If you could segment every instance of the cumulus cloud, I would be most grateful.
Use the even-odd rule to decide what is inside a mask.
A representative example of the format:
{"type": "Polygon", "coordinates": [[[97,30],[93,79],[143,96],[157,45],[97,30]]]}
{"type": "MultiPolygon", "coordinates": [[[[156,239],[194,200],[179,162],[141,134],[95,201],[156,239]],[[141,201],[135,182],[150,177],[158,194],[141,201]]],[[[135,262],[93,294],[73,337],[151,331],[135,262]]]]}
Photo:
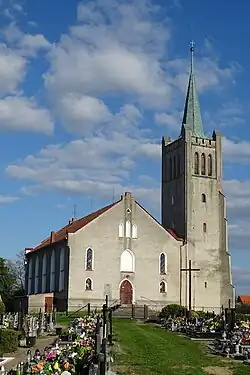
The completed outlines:
{"type": "Polygon", "coordinates": [[[3,44],[0,44],[0,83],[1,81],[0,90],[0,95],[15,93],[20,82],[24,79],[26,71],[26,60],[21,56],[11,49],[7,47],[3,44]]]}
{"type": "Polygon", "coordinates": [[[38,107],[34,99],[29,99],[21,97],[8,96],[0,100],[0,129],[8,130],[25,131],[39,132],[47,134],[51,134],[53,131],[53,123],[49,111],[45,109],[38,107]]]}
{"type": "Polygon", "coordinates": [[[43,34],[28,34],[21,31],[17,26],[15,22],[11,22],[3,31],[3,34],[5,38],[6,42],[14,48],[15,48],[18,53],[24,56],[35,56],[41,49],[46,51],[50,49],[51,45],[48,41],[43,34]]]}
{"type": "MultiPolygon", "coordinates": [[[[164,109],[172,105],[186,89],[189,64],[188,59],[166,60],[168,43],[171,36],[171,26],[167,17],[163,18],[166,11],[152,2],[144,1],[125,3],[119,0],[98,0],[80,3],[78,10],[78,24],[71,27],[68,35],[63,35],[58,43],[54,45],[49,54],[50,69],[44,76],[45,86],[50,94],[57,115],[68,131],[70,121],[79,121],[82,115],[77,108],[83,98],[96,98],[96,103],[102,100],[104,105],[109,106],[105,100],[114,97],[125,104],[129,102],[139,104],[141,108],[164,109]],[[67,106],[63,107],[64,99],[67,98],[67,106]]],[[[218,60],[197,57],[197,80],[199,90],[215,89],[233,81],[236,69],[233,63],[225,67],[221,67],[218,60]]],[[[183,102],[179,100],[180,108],[174,107],[174,113],[162,113],[156,114],[156,123],[174,126],[179,111],[183,106],[183,102]]],[[[73,125],[71,130],[76,131],[73,125]]],[[[89,122],[91,125],[92,117],[89,122]]]]}

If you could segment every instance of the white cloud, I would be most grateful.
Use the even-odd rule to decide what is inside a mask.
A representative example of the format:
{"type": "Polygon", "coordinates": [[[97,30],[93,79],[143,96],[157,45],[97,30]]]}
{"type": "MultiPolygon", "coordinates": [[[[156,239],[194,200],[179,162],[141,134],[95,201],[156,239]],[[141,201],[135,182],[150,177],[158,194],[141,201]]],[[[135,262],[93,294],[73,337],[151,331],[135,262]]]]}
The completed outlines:
{"type": "Polygon", "coordinates": [[[112,118],[112,115],[109,110],[107,106],[100,100],[96,98],[84,95],[69,93],[61,97],[59,101],[57,110],[59,116],[65,124],[66,129],[72,132],[80,134],[86,134],[96,126],[100,124],[104,124],[112,118]]]}
{"type": "Polygon", "coordinates": [[[45,50],[46,51],[50,49],[51,45],[45,37],[41,34],[37,34],[33,35],[24,33],[17,27],[15,22],[11,22],[3,31],[7,43],[8,43],[20,54],[24,56],[36,56],[37,52],[41,50],[45,50]]]}
{"type": "Polygon", "coordinates": [[[165,113],[167,112],[156,113],[155,116],[154,120],[156,124],[161,126],[164,125],[176,132],[176,131],[180,131],[181,123],[181,119],[183,115],[183,112],[178,111],[174,111],[171,113],[165,113]]]}
{"type": "Polygon", "coordinates": [[[7,94],[15,93],[20,82],[24,79],[26,71],[26,60],[14,51],[8,48],[4,45],[0,43],[0,83],[1,81],[0,88],[0,95],[7,94]]]}
{"type": "Polygon", "coordinates": [[[22,97],[14,97],[10,96],[0,99],[0,129],[9,130],[26,131],[39,132],[47,134],[51,134],[53,131],[53,122],[47,109],[39,108],[34,99],[30,99],[22,97]]]}
{"type": "Polygon", "coordinates": [[[250,161],[250,141],[244,141],[242,140],[234,141],[227,138],[223,138],[222,140],[223,150],[223,154],[225,161],[233,163],[249,163],[250,161]]]}
{"type": "MultiPolygon", "coordinates": [[[[44,75],[45,85],[51,96],[57,114],[68,130],[69,119],[74,119],[76,115],[76,108],[80,97],[92,97],[103,101],[107,107],[106,99],[114,97],[124,104],[128,102],[139,104],[143,108],[167,108],[174,102],[183,107],[183,101],[176,101],[176,97],[180,98],[180,90],[186,91],[189,62],[185,59],[166,61],[167,55],[167,43],[171,36],[170,22],[161,15],[167,10],[152,2],[144,0],[126,4],[118,0],[98,0],[81,3],[78,8],[78,24],[70,28],[69,35],[63,35],[58,43],[54,45],[49,54],[50,70],[44,75]],[[72,101],[68,106],[66,115],[62,103],[69,95],[72,101]]],[[[197,58],[197,80],[200,90],[222,87],[228,82],[232,82],[234,78],[235,66],[221,67],[218,61],[207,58],[197,58]]],[[[179,110],[175,104],[173,113],[162,114],[156,114],[156,122],[167,122],[170,126],[174,126],[175,117],[179,110]]],[[[77,110],[77,118],[82,117],[77,110]]],[[[75,131],[74,125],[71,130],[75,131]]]]}
{"type": "Polygon", "coordinates": [[[18,200],[19,198],[19,197],[8,195],[0,195],[0,205],[2,205],[12,203],[18,200]]]}

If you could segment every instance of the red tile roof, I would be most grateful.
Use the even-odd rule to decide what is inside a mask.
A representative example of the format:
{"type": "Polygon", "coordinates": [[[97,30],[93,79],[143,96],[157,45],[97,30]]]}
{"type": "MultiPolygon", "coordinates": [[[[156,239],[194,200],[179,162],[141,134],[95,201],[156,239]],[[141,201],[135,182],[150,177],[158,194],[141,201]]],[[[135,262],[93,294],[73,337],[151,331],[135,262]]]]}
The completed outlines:
{"type": "MultiPolygon", "coordinates": [[[[56,232],[51,232],[51,236],[47,238],[34,248],[26,248],[26,253],[27,253],[41,249],[51,244],[51,243],[55,243],[63,240],[67,238],[68,233],[74,233],[88,224],[106,212],[122,200],[116,202],[102,208],[97,211],[90,214],[80,219],[73,221],[64,227],[60,229],[56,232]]],[[[167,229],[166,231],[174,238],[178,241],[183,241],[183,239],[178,236],[174,229],[167,229]]],[[[152,217],[152,219],[160,225],[161,225],[147,210],[136,201],[136,202],[148,215],[152,217]]]]}
{"type": "Polygon", "coordinates": [[[239,296],[238,298],[239,302],[241,302],[243,304],[250,304],[250,296],[239,296]]]}
{"type": "Polygon", "coordinates": [[[73,221],[67,225],[56,232],[52,232],[50,237],[41,242],[41,243],[32,249],[28,249],[26,250],[30,250],[26,252],[34,251],[45,247],[51,244],[51,238],[53,235],[53,243],[58,242],[62,240],[67,238],[67,234],[70,233],[74,233],[88,224],[103,214],[117,204],[120,200],[116,202],[102,208],[97,211],[90,214],[80,219],[73,221]]]}

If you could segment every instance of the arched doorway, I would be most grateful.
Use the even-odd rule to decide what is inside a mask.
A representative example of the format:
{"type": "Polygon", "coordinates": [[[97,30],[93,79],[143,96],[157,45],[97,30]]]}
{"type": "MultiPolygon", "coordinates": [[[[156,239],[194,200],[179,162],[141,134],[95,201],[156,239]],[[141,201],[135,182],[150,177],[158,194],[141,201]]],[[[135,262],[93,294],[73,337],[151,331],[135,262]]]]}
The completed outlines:
{"type": "Polygon", "coordinates": [[[121,304],[126,305],[132,304],[133,295],[133,291],[131,283],[127,280],[125,280],[121,283],[120,288],[120,298],[121,304]]]}

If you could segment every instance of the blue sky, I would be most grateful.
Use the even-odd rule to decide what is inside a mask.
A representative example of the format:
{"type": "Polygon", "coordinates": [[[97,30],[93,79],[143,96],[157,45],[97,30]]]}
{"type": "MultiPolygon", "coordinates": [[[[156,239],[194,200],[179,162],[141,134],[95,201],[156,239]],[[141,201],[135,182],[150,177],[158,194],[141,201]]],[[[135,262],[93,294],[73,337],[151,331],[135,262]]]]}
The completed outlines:
{"type": "Polygon", "coordinates": [[[179,136],[189,69],[189,43],[192,38],[196,41],[195,70],[205,131],[209,134],[214,129],[223,132],[224,188],[228,204],[228,218],[234,280],[238,293],[249,293],[250,267],[249,241],[250,177],[249,169],[250,157],[249,103],[250,90],[250,56],[248,45],[250,4],[246,1],[230,2],[226,6],[215,0],[130,1],[112,0],[81,1],[69,0],[33,0],[21,1],[0,0],[0,145],[1,149],[0,198],[0,216],[2,232],[2,256],[12,258],[25,247],[32,247],[54,230],[65,224],[71,217],[76,203],[78,217],[111,202],[114,190],[116,199],[127,189],[159,219],[160,157],[160,144],[162,135],[179,136]]]}

